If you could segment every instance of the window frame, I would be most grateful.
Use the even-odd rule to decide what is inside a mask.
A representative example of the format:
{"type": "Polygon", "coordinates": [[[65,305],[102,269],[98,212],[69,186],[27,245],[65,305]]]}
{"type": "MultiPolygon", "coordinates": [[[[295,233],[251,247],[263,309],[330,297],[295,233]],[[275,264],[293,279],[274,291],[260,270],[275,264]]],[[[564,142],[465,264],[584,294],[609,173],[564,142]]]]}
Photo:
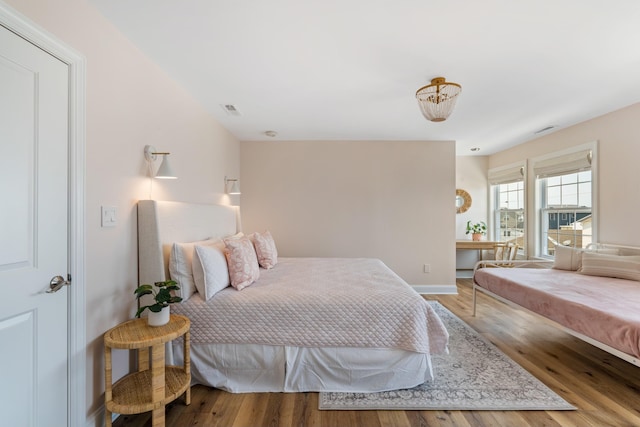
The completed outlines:
{"type": "MultiPolygon", "coordinates": [[[[592,229],[591,238],[593,243],[598,243],[598,207],[599,203],[598,188],[598,141],[594,141],[580,145],[567,149],[541,156],[531,160],[532,179],[534,186],[535,195],[534,199],[535,239],[535,256],[544,259],[553,259],[553,255],[546,255],[548,230],[545,231],[546,224],[544,214],[550,211],[562,213],[579,212],[589,209],[589,207],[575,206],[548,207],[545,200],[546,190],[544,183],[546,176],[541,178],[536,174],[536,164],[542,164],[562,158],[571,156],[584,151],[590,151],[591,161],[590,165],[591,175],[591,205],[590,209],[592,218],[591,221],[592,229]]],[[[568,175],[572,173],[579,172],[579,170],[567,170],[566,173],[557,173],[552,176],[568,175]]]]}
{"type": "Polygon", "coordinates": [[[518,255],[526,257],[527,249],[528,224],[527,205],[528,192],[526,166],[526,161],[522,160],[502,167],[491,169],[488,172],[489,191],[491,212],[489,216],[490,220],[490,235],[493,241],[503,241],[501,234],[501,218],[504,213],[521,213],[523,216],[522,241],[518,248],[518,255]],[[523,207],[516,209],[504,209],[499,206],[500,200],[500,186],[511,184],[518,182],[522,182],[523,202],[523,207]]]}
{"type": "MultiPolygon", "coordinates": [[[[502,232],[502,220],[504,215],[522,215],[522,240],[518,245],[518,254],[522,255],[526,254],[527,219],[526,204],[527,188],[525,180],[518,180],[520,181],[507,182],[491,185],[494,199],[492,221],[493,219],[492,236],[494,241],[501,242],[506,241],[505,237],[511,237],[509,236],[504,236],[502,232]],[[513,183],[522,183],[522,195],[523,199],[522,208],[511,209],[500,207],[500,187],[503,185],[515,184],[513,183]]],[[[516,229],[517,225],[518,221],[516,219],[516,229]]],[[[515,191],[521,191],[519,189],[515,191]]]]}

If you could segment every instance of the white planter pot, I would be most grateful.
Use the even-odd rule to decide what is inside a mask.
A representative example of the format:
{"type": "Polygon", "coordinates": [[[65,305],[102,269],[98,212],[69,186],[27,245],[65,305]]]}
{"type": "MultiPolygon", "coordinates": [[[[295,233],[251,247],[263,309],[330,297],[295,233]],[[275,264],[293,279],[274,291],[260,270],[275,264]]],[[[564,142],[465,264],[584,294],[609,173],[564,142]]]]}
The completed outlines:
{"type": "Polygon", "coordinates": [[[163,308],[160,312],[153,312],[149,310],[148,319],[148,324],[151,326],[160,326],[164,325],[168,323],[170,319],[170,306],[168,306],[163,308]]]}

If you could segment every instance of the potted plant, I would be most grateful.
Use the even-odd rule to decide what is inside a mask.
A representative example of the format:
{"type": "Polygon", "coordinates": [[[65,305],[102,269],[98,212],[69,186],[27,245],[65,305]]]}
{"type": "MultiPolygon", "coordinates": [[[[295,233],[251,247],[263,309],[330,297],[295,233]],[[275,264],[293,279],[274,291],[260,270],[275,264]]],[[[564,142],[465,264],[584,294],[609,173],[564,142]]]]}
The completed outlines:
{"type": "Polygon", "coordinates": [[[152,326],[160,326],[168,323],[170,316],[170,304],[182,301],[181,297],[172,295],[172,291],[180,289],[176,282],[172,280],[155,282],[153,286],[148,284],[144,284],[138,287],[134,292],[138,301],[145,295],[152,295],[155,302],[154,304],[141,306],[137,309],[136,316],[138,319],[145,309],[149,309],[148,323],[152,326]]]}
{"type": "Polygon", "coordinates": [[[472,223],[469,219],[466,226],[466,234],[472,234],[472,241],[481,241],[481,236],[486,234],[487,228],[485,222],[481,221],[477,223],[472,223]]]}

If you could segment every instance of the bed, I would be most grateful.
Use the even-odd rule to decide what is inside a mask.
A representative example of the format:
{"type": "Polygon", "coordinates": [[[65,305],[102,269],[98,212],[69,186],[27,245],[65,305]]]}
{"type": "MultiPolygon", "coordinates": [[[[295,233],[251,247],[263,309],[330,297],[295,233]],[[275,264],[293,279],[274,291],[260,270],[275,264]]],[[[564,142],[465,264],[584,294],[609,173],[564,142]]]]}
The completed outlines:
{"type": "Polygon", "coordinates": [[[482,268],[493,261],[479,262],[473,275],[473,310],[476,315],[476,292],[482,292],[508,304],[527,309],[573,335],[635,365],[640,366],[640,248],[600,244],[585,251],[561,247],[556,248],[556,261],[545,265],[538,261],[523,261],[515,263],[515,268],[482,268]]]}
{"type": "MultiPolygon", "coordinates": [[[[447,351],[448,334],[441,321],[428,303],[397,275],[379,260],[363,258],[280,258],[272,269],[260,269],[260,278],[245,289],[224,288],[212,296],[197,292],[181,303],[172,305],[172,313],[184,314],[191,319],[191,369],[193,382],[233,392],[283,392],[328,391],[372,392],[413,387],[433,378],[431,355],[447,351]]],[[[214,240],[240,232],[239,212],[235,207],[214,205],[143,200],[138,203],[139,283],[151,283],[169,279],[169,254],[178,242],[214,240]]],[[[182,363],[182,344],[176,341],[167,347],[169,363],[182,363]]]]}

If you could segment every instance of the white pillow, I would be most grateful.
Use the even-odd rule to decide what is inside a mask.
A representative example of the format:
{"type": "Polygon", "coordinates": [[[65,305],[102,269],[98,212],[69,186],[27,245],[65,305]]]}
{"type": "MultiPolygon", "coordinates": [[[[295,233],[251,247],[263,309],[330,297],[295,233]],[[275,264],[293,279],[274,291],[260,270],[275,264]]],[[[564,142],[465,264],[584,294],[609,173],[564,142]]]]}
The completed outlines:
{"type": "Polygon", "coordinates": [[[580,270],[584,253],[595,253],[615,255],[619,255],[619,250],[612,248],[584,249],[580,248],[576,248],[560,245],[555,246],[555,255],[553,267],[551,268],[565,270],[576,271],[580,270]]]}
{"type": "Polygon", "coordinates": [[[204,300],[208,300],[218,292],[228,287],[230,283],[228,267],[224,252],[225,248],[224,242],[217,239],[213,245],[196,245],[192,262],[195,285],[204,300]]]}
{"type": "Polygon", "coordinates": [[[624,256],[596,253],[584,252],[582,255],[582,266],[578,272],[585,275],[609,277],[640,281],[640,256],[624,256]]]}
{"type": "Polygon", "coordinates": [[[555,254],[554,263],[552,268],[557,269],[575,271],[579,270],[583,250],[581,249],[574,248],[561,245],[557,245],[555,248],[555,254]]]}
{"type": "Polygon", "coordinates": [[[195,246],[210,243],[210,239],[201,241],[186,243],[174,243],[171,249],[169,259],[169,268],[170,278],[178,283],[181,289],[177,293],[185,301],[196,292],[196,288],[192,271],[192,260],[195,246]]]}

